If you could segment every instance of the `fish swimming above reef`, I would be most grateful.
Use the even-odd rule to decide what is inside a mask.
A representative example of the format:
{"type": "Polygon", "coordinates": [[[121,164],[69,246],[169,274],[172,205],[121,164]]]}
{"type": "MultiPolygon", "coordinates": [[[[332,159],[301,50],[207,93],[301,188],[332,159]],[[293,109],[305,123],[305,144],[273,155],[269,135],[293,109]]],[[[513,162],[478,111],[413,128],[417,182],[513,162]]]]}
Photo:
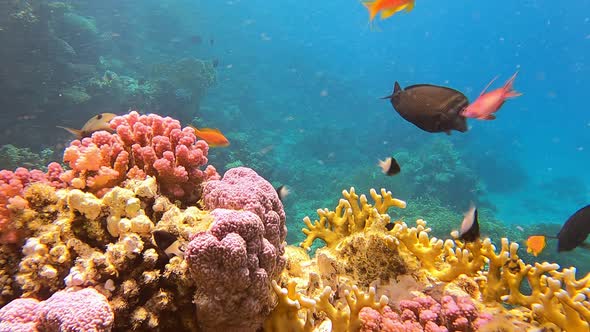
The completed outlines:
{"type": "Polygon", "coordinates": [[[192,125],[188,125],[195,130],[195,135],[199,138],[207,142],[210,147],[224,147],[229,146],[230,143],[228,139],[223,135],[219,129],[211,128],[202,128],[200,129],[192,125]]]}
{"type": "Polygon", "coordinates": [[[476,206],[471,206],[469,210],[466,212],[459,231],[459,239],[468,242],[475,242],[480,236],[480,231],[478,219],[478,214],[476,206]]]}
{"type": "Polygon", "coordinates": [[[369,13],[369,19],[371,23],[379,12],[380,14],[381,19],[386,19],[392,16],[396,13],[405,10],[409,12],[413,9],[415,4],[415,0],[377,0],[373,1],[367,1],[362,4],[368,9],[369,13]]]}
{"type": "Polygon", "coordinates": [[[537,256],[542,252],[546,245],[546,237],[542,235],[534,235],[536,236],[531,236],[526,240],[527,252],[530,253],[536,257],[537,256]]]}
{"type": "Polygon", "coordinates": [[[399,164],[398,163],[395,158],[391,157],[389,157],[384,160],[379,160],[378,166],[382,169],[382,172],[388,176],[392,176],[400,173],[401,169],[399,164]]]}
{"type": "Polygon", "coordinates": [[[109,122],[118,115],[111,113],[102,113],[93,117],[85,123],[81,129],[76,129],[60,126],[56,126],[66,130],[74,135],[76,135],[78,139],[89,137],[95,132],[103,130],[113,133],[115,131],[109,126],[109,122]]]}
{"type": "Polygon", "coordinates": [[[590,243],[585,242],[590,232],[590,204],[576,211],[572,216],[570,216],[566,221],[556,236],[540,235],[532,235],[527,240],[527,247],[530,241],[540,241],[541,237],[545,238],[556,239],[558,240],[557,252],[570,251],[577,247],[581,247],[586,249],[590,249],[590,243]]]}
{"type": "Polygon", "coordinates": [[[446,87],[427,84],[412,85],[403,90],[400,86],[398,82],[395,82],[393,93],[389,96],[381,98],[384,99],[389,99],[395,110],[406,120],[423,130],[431,133],[444,132],[448,134],[453,130],[464,132],[468,130],[466,118],[460,114],[469,103],[467,97],[459,91],[446,87]]]}
{"type": "Polygon", "coordinates": [[[290,193],[289,189],[284,185],[282,185],[275,189],[280,200],[283,201],[290,193]]]}
{"type": "Polygon", "coordinates": [[[484,89],[476,100],[465,108],[460,114],[466,117],[482,120],[493,120],[497,118],[494,113],[499,110],[507,99],[521,96],[522,94],[513,90],[513,84],[518,72],[516,72],[504,85],[504,86],[490,92],[485,92],[498,77],[494,78],[484,89]]]}

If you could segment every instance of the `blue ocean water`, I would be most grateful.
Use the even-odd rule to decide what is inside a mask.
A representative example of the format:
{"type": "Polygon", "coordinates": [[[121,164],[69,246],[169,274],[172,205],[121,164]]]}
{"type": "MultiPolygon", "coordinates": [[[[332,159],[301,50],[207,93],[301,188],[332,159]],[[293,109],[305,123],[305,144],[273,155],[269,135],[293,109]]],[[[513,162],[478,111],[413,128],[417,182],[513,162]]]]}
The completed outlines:
{"type": "MultiPolygon", "coordinates": [[[[68,40],[79,57],[90,53],[81,63],[105,67],[139,80],[150,77],[151,64],[192,57],[218,63],[216,84],[208,89],[197,107],[191,102],[195,97],[184,87],[175,87],[168,104],[152,102],[142,110],[166,115],[185,114],[187,119],[196,118],[200,125],[220,128],[233,142],[229,148],[212,150],[210,161],[221,171],[239,162],[254,169],[278,186],[285,183],[293,192],[286,200],[290,243],[300,242],[303,216],[313,217],[317,208],[334,208],[343,189],[356,188],[359,193],[368,193],[369,188],[386,188],[409,203],[408,212],[393,212],[396,217],[411,219],[428,213],[430,203],[449,211],[436,224],[455,230],[471,201],[489,212],[480,219],[484,235],[505,236],[522,242],[528,235],[548,230],[556,233],[562,223],[579,208],[590,202],[590,116],[586,99],[590,86],[590,0],[575,0],[561,6],[549,1],[452,1],[418,0],[413,12],[397,14],[370,27],[366,10],[359,1],[161,0],[96,1],[67,1],[81,16],[93,21],[100,39],[75,42],[75,30],[68,40]],[[445,85],[461,91],[473,102],[492,78],[499,76],[493,87],[498,87],[518,70],[515,89],[524,95],[506,102],[493,121],[469,120],[470,131],[449,135],[424,132],[402,119],[382,97],[391,94],[395,80],[403,86],[422,83],[445,85]],[[385,177],[377,166],[377,161],[393,155],[399,159],[403,171],[396,177],[385,177]],[[503,227],[491,230],[486,218],[503,227]]],[[[101,111],[123,111],[137,104],[121,97],[116,103],[82,104],[53,113],[42,111],[38,117],[73,126],[101,111]]],[[[583,249],[557,255],[554,243],[537,259],[552,260],[566,266],[576,264],[582,273],[590,272],[589,253],[583,249]]],[[[42,144],[30,143],[26,140],[2,142],[42,148],[42,144]]],[[[45,133],[54,142],[55,134],[45,133]]]]}

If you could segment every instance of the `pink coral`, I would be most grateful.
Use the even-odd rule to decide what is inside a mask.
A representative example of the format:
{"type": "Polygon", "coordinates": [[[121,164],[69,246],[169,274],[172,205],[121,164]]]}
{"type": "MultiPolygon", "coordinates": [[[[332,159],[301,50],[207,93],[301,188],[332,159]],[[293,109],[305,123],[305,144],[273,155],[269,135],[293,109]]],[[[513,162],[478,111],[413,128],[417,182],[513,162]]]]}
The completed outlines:
{"type": "MultiPolygon", "coordinates": [[[[252,212],[259,216],[264,223],[265,237],[272,245],[276,247],[281,256],[284,252],[284,242],[287,231],[285,221],[286,218],[283,206],[275,190],[272,185],[253,170],[245,167],[238,167],[229,170],[225,173],[222,180],[210,181],[206,183],[203,192],[205,208],[211,210],[218,208],[222,208],[238,210],[241,209],[252,212]]],[[[279,269],[276,273],[278,274],[282,269],[284,262],[278,265],[279,269]]]]}
{"type": "Polygon", "coordinates": [[[217,209],[211,212],[214,222],[208,232],[198,233],[191,238],[186,254],[192,276],[197,286],[195,299],[199,323],[204,330],[235,330],[256,331],[272,308],[272,294],[268,286],[272,277],[269,272],[274,272],[277,267],[277,250],[264,236],[264,224],[257,215],[248,211],[238,211],[223,209],[217,209]]]}
{"type": "Polygon", "coordinates": [[[80,290],[65,290],[54,293],[50,298],[43,302],[39,310],[39,329],[43,331],[61,331],[65,332],[86,331],[110,331],[114,321],[114,314],[105,296],[101,294],[93,288],[85,288],[80,290]]]}
{"type": "Polygon", "coordinates": [[[0,309],[0,332],[34,332],[38,331],[37,326],[39,318],[39,310],[40,305],[38,300],[29,298],[20,298],[12,301],[0,309]]]}
{"type": "Polygon", "coordinates": [[[51,163],[48,167],[47,173],[37,170],[28,170],[24,168],[17,168],[14,172],[6,170],[0,170],[0,242],[5,243],[17,243],[21,240],[21,236],[13,223],[13,213],[27,206],[27,203],[22,196],[26,187],[32,183],[39,182],[46,183],[56,188],[62,188],[66,185],[59,178],[63,171],[60,165],[56,163],[51,163]]]}
{"type": "Polygon", "coordinates": [[[269,286],[271,280],[276,280],[284,266],[284,240],[286,235],[284,210],[272,185],[249,168],[236,168],[228,171],[221,180],[207,182],[204,191],[204,201],[207,209],[215,209],[209,213],[215,219],[208,231],[195,234],[188,245],[186,256],[192,276],[197,286],[195,300],[199,324],[204,330],[219,331],[255,331],[260,328],[265,318],[273,308],[272,292],[269,286]]]}
{"type": "Polygon", "coordinates": [[[203,170],[199,169],[207,163],[208,146],[206,142],[197,139],[192,128],[188,127],[182,129],[180,122],[169,117],[162,117],[154,114],[140,115],[134,111],[126,115],[117,117],[110,121],[110,126],[117,132],[113,134],[104,131],[96,132],[90,137],[73,141],[64,153],[64,160],[72,169],[62,174],[62,179],[75,188],[88,190],[100,196],[108,190],[128,179],[145,177],[146,175],[155,176],[159,185],[161,193],[173,199],[177,199],[192,204],[201,198],[201,182],[220,178],[212,165],[203,170]]]}
{"type": "Polygon", "coordinates": [[[463,297],[454,298],[450,296],[444,296],[439,303],[430,296],[423,296],[421,297],[416,297],[412,300],[403,300],[399,302],[399,310],[401,314],[399,316],[388,307],[384,309],[382,314],[370,308],[362,308],[360,317],[363,322],[361,330],[366,332],[379,331],[425,331],[434,332],[457,331],[475,331],[491,319],[491,315],[484,313],[480,313],[475,306],[473,300],[467,296],[463,297]]]}
{"type": "Polygon", "coordinates": [[[33,332],[37,331],[54,332],[94,331],[99,332],[111,330],[114,320],[114,314],[105,296],[91,287],[79,290],[64,290],[56,292],[47,300],[40,302],[35,299],[27,298],[21,298],[12,301],[0,309],[0,332],[8,332],[23,331],[33,332]]]}

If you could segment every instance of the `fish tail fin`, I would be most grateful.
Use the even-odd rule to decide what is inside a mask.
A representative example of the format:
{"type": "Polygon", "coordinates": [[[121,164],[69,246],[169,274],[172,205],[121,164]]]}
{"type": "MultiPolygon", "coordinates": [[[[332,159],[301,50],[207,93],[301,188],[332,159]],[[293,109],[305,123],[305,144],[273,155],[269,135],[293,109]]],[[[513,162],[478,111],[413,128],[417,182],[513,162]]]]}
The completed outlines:
{"type": "Polygon", "coordinates": [[[374,29],[373,22],[379,10],[375,4],[376,1],[365,1],[361,3],[367,8],[367,9],[369,13],[369,19],[368,24],[371,31],[375,30],[374,29]]]}
{"type": "Polygon", "coordinates": [[[504,87],[505,92],[506,90],[506,98],[512,98],[517,97],[522,95],[522,93],[515,91],[513,88],[514,81],[518,73],[518,71],[517,70],[505,84],[504,87]]]}
{"type": "Polygon", "coordinates": [[[82,131],[77,129],[66,127],[61,126],[57,126],[55,127],[61,128],[80,138],[80,137],[84,136],[82,134],[82,131]]]}
{"type": "Polygon", "coordinates": [[[412,0],[412,2],[411,0],[406,8],[406,11],[409,12],[413,10],[415,6],[415,0],[412,0]]]}

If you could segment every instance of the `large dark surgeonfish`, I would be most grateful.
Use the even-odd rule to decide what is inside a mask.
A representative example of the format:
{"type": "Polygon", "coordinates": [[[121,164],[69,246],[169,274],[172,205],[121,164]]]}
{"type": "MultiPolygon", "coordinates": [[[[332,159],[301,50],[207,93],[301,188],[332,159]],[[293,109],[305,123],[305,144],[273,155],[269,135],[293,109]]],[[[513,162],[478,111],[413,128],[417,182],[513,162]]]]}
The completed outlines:
{"type": "Polygon", "coordinates": [[[423,130],[432,133],[445,132],[449,135],[452,129],[461,132],[467,132],[467,125],[466,118],[459,114],[469,103],[467,97],[460,92],[447,87],[425,84],[413,85],[408,87],[404,90],[400,87],[399,82],[395,82],[393,94],[382,99],[390,99],[391,103],[396,111],[406,120],[412,123],[423,130]]]}
{"type": "Polygon", "coordinates": [[[566,221],[557,235],[558,243],[558,252],[569,251],[579,246],[586,247],[586,248],[590,247],[588,244],[584,243],[590,232],[590,205],[588,205],[576,212],[566,221]]]}

